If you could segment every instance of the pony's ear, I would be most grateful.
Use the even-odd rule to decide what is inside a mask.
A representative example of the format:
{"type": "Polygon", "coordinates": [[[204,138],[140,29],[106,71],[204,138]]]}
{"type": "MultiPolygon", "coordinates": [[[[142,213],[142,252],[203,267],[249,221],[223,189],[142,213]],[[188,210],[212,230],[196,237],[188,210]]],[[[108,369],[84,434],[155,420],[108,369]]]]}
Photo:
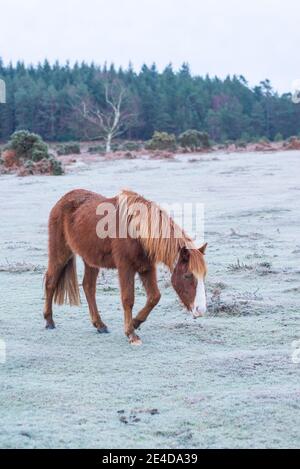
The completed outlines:
{"type": "Polygon", "coordinates": [[[205,243],[202,247],[199,248],[199,251],[204,255],[205,255],[208,244],[209,243],[205,243]]]}
{"type": "Polygon", "coordinates": [[[185,247],[181,248],[180,253],[180,260],[182,260],[184,262],[188,262],[190,258],[190,254],[188,248],[184,246],[185,247]]]}

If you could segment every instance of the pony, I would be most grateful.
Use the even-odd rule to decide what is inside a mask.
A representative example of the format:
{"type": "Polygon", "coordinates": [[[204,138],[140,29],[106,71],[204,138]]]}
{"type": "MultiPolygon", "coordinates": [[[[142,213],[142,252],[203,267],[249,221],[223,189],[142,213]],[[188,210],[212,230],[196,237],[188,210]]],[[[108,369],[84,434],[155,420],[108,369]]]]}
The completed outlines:
{"type": "Polygon", "coordinates": [[[84,276],[82,284],[88,304],[91,322],[100,334],[109,332],[98,311],[96,300],[96,283],[100,268],[117,269],[124,313],[124,330],[130,344],[139,346],[142,342],[136,331],[147,319],[150,313],[162,298],[157,283],[156,265],[162,262],[171,272],[171,283],[183,305],[196,318],[204,315],[206,311],[206,298],[204,282],[207,270],[205,259],[206,244],[198,250],[192,240],[175,222],[169,214],[153,202],[132,191],[124,190],[115,197],[107,198],[99,194],[78,188],[64,195],[51,210],[48,228],[49,239],[48,244],[48,266],[45,278],[45,297],[44,316],[47,329],[55,329],[55,324],[53,319],[52,302],[61,305],[68,302],[70,306],[81,304],[76,269],[76,255],[80,256],[84,263],[84,276]],[[134,318],[132,314],[135,289],[134,285],[136,273],[140,277],[147,296],[146,304],[134,318]]]}

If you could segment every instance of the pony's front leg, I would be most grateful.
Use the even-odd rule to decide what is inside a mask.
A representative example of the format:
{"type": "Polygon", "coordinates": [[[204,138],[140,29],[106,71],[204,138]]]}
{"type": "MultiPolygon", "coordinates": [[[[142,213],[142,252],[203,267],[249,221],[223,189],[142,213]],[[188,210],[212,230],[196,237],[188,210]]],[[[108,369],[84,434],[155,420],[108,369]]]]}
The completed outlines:
{"type": "Polygon", "coordinates": [[[107,333],[109,332],[107,327],[102,320],[98,311],[96,300],[96,285],[99,269],[91,267],[85,262],[85,270],[83,282],[83,287],[86,297],[88,304],[91,320],[92,323],[99,333],[107,333]]]}
{"type": "Polygon", "coordinates": [[[134,286],[135,270],[127,266],[123,267],[119,267],[119,277],[121,292],[121,296],[124,312],[124,326],[125,334],[128,338],[130,343],[133,345],[141,345],[142,342],[135,332],[132,320],[132,311],[134,304],[134,286]]]}
{"type": "Polygon", "coordinates": [[[147,295],[147,301],[144,307],[133,320],[133,325],[136,330],[140,325],[146,321],[150,313],[158,303],[160,301],[161,295],[157,283],[156,269],[154,265],[151,269],[146,272],[139,274],[147,295]]]}

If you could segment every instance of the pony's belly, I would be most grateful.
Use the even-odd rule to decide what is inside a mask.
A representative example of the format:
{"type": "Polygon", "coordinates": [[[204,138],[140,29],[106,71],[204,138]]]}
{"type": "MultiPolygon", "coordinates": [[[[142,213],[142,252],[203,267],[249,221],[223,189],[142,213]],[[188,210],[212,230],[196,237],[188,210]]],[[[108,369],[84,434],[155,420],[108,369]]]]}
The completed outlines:
{"type": "Polygon", "coordinates": [[[90,266],[93,267],[98,268],[102,268],[115,269],[116,267],[115,263],[111,254],[100,254],[102,255],[94,256],[82,256],[84,261],[90,266]]]}
{"type": "Polygon", "coordinates": [[[115,269],[116,267],[115,263],[113,259],[112,255],[105,255],[101,257],[99,267],[111,269],[115,269]]]}

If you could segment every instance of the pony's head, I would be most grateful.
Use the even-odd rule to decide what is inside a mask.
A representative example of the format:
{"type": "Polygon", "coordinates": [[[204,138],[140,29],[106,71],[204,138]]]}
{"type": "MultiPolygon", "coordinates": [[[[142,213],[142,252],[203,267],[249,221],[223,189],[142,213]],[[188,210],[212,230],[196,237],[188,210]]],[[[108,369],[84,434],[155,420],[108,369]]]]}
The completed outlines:
{"type": "Polygon", "coordinates": [[[207,270],[204,256],[206,251],[207,243],[198,250],[196,249],[189,249],[186,247],[182,247],[179,253],[179,257],[173,272],[171,281],[174,288],[184,306],[193,314],[194,318],[204,316],[206,309],[206,296],[204,282],[207,270]]]}

